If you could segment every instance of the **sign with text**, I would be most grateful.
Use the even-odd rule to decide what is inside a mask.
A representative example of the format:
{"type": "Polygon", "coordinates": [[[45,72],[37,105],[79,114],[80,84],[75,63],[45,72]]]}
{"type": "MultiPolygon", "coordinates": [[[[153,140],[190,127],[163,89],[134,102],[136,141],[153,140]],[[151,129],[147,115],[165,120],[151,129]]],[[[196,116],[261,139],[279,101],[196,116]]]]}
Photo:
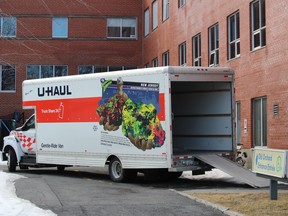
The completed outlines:
{"type": "Polygon", "coordinates": [[[252,171],[256,173],[272,176],[280,178],[287,178],[287,155],[288,151],[286,150],[282,150],[272,149],[266,148],[268,149],[254,149],[253,154],[252,171]]]}

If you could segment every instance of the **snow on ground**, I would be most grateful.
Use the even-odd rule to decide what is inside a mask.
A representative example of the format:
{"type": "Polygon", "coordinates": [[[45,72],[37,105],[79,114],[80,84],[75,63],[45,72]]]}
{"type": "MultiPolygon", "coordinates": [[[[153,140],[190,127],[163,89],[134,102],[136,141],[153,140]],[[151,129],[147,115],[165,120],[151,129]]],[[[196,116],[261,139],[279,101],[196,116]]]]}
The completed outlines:
{"type": "MultiPolygon", "coordinates": [[[[16,195],[16,190],[14,184],[17,179],[24,178],[26,178],[20,175],[7,173],[0,171],[0,216],[34,216],[55,216],[55,215],[52,211],[48,210],[44,210],[37,207],[37,206],[26,200],[18,198],[16,195]]],[[[5,162],[0,161],[0,165],[5,165],[7,164],[6,160],[5,162]]]]}
{"type": "Polygon", "coordinates": [[[217,180],[225,182],[240,184],[246,184],[242,182],[244,181],[240,181],[226,173],[221,171],[222,170],[214,169],[212,171],[208,171],[204,174],[206,175],[197,175],[193,176],[191,171],[187,171],[183,172],[182,177],[184,177],[193,180],[213,180],[217,180]]]}
{"type": "MultiPolygon", "coordinates": [[[[14,184],[16,180],[22,178],[26,178],[20,175],[8,173],[1,171],[0,172],[0,216],[13,216],[17,215],[22,216],[56,216],[53,212],[49,210],[44,210],[39,208],[30,202],[30,201],[19,198],[16,195],[16,190],[14,184]]],[[[239,184],[244,184],[238,181],[231,176],[217,169],[215,169],[205,174],[206,175],[193,176],[191,171],[183,173],[182,177],[194,180],[212,180],[210,179],[217,180],[227,182],[233,182],[239,184]]],[[[2,162],[0,157],[0,165],[6,165],[8,162],[2,162]]]]}

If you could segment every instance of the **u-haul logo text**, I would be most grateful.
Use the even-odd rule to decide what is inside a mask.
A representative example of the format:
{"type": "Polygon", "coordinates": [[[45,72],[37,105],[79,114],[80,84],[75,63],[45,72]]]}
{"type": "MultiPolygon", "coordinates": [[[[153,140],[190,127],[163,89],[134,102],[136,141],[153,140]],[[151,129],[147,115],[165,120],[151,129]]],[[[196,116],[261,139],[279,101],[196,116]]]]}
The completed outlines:
{"type": "Polygon", "coordinates": [[[64,85],[62,86],[56,86],[46,87],[38,88],[38,95],[39,97],[50,96],[59,96],[68,95],[72,95],[72,93],[69,88],[69,85],[64,85]]]}

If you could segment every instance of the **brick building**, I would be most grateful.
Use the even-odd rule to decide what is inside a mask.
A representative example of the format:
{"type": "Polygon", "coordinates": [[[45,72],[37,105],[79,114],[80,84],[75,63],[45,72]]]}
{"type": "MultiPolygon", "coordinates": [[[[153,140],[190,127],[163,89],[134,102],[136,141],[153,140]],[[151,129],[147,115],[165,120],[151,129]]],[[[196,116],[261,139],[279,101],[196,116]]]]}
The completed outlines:
{"type": "Polygon", "coordinates": [[[9,116],[17,110],[22,112],[21,98],[22,96],[21,87],[23,80],[27,79],[79,74],[102,71],[110,71],[122,69],[136,68],[141,65],[142,53],[142,5],[141,0],[111,0],[107,1],[97,0],[67,0],[63,1],[55,0],[45,0],[41,1],[35,0],[0,0],[0,68],[1,72],[0,93],[0,116],[9,116]]]}
{"type": "MultiPolygon", "coordinates": [[[[267,146],[273,148],[287,148],[286,140],[288,129],[288,78],[286,74],[288,59],[288,45],[286,37],[287,30],[284,25],[288,22],[288,2],[284,0],[271,1],[259,0],[232,0],[228,2],[224,0],[203,1],[194,0],[110,0],[105,2],[100,0],[62,1],[56,0],[42,1],[0,0],[0,8],[2,29],[0,43],[0,63],[2,67],[2,75],[4,66],[11,65],[15,68],[16,78],[14,90],[3,91],[3,80],[0,92],[0,115],[6,115],[16,110],[21,110],[21,82],[30,75],[38,78],[35,71],[39,71],[41,77],[42,66],[51,66],[53,73],[68,75],[123,68],[160,66],[165,65],[200,66],[225,66],[232,67],[235,71],[235,80],[237,143],[242,143],[246,149],[256,146],[267,146]],[[12,36],[3,35],[4,20],[7,15],[16,18],[16,34],[12,36]],[[57,25],[64,25],[68,29],[63,32],[63,28],[57,29],[57,25]],[[69,66],[64,69],[60,66],[69,66]]],[[[43,67],[43,74],[48,69],[43,67]]]]}
{"type": "Polygon", "coordinates": [[[288,2],[284,0],[274,1],[256,0],[232,0],[228,2],[223,0],[206,1],[188,0],[153,0],[146,0],[143,10],[144,16],[143,63],[150,66],[172,65],[203,66],[225,66],[232,67],[235,71],[235,88],[237,128],[237,143],[243,144],[245,149],[257,146],[267,146],[273,148],[288,148],[286,140],[288,129],[288,77],[287,73],[288,59],[288,46],[285,25],[288,21],[288,2]]]}

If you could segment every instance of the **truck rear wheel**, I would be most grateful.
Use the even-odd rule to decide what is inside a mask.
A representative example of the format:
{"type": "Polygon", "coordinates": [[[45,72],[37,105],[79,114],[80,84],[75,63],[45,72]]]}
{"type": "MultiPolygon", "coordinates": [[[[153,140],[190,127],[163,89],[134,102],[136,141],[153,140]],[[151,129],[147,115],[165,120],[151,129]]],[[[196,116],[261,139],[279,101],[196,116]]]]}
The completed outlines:
{"type": "Polygon", "coordinates": [[[15,151],[13,149],[9,149],[8,154],[8,159],[7,164],[9,173],[10,172],[15,172],[16,170],[17,163],[17,159],[15,151]]]}
{"type": "Polygon", "coordinates": [[[109,166],[109,175],[112,181],[117,182],[125,182],[130,181],[136,178],[137,174],[137,170],[129,169],[124,169],[123,170],[121,161],[117,158],[114,158],[110,161],[109,166]]]}

